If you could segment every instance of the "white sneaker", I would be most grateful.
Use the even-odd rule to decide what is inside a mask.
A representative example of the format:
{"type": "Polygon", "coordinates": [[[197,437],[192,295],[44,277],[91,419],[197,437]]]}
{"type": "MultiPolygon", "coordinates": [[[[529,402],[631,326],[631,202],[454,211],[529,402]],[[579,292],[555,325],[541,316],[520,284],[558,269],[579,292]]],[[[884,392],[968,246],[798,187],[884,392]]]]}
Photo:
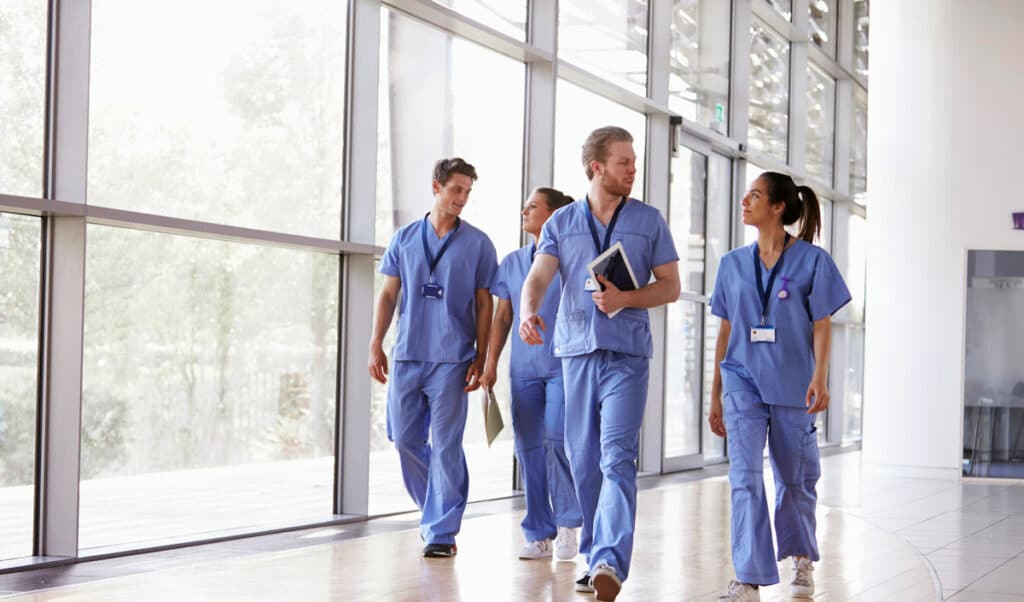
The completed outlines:
{"type": "Polygon", "coordinates": [[[717,599],[723,601],[756,602],[760,602],[759,589],[749,584],[741,583],[735,580],[731,580],[729,585],[728,590],[717,599]]]}
{"type": "Polygon", "coordinates": [[[578,555],[578,542],[575,528],[558,528],[557,535],[554,542],[555,558],[562,561],[571,561],[578,555]]]}
{"type": "Polygon", "coordinates": [[[606,564],[601,564],[592,572],[591,579],[591,584],[595,592],[595,596],[596,600],[604,602],[611,602],[615,600],[621,589],[622,582],[614,568],[606,564]]]}
{"type": "Polygon", "coordinates": [[[790,593],[792,597],[801,598],[810,598],[814,592],[814,586],[813,573],[814,569],[812,561],[808,558],[801,558],[793,557],[792,576],[790,584],[790,593]]]}
{"type": "Polygon", "coordinates": [[[528,560],[544,558],[552,556],[552,546],[550,540],[545,539],[529,542],[522,547],[518,555],[519,559],[528,560]]]}

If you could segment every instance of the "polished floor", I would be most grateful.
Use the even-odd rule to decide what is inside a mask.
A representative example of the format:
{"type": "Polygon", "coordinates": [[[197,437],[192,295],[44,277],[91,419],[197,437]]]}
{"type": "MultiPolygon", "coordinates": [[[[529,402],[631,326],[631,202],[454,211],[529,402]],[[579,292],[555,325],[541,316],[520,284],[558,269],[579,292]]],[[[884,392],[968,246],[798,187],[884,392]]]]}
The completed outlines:
{"type": "MultiPolygon", "coordinates": [[[[422,560],[415,516],[407,514],[347,525],[2,575],[0,591],[13,600],[432,600],[445,601],[562,600],[573,601],[591,599],[572,590],[577,564],[516,560],[522,499],[471,504],[464,522],[457,559],[422,560]]],[[[818,600],[1024,600],[1024,483],[1009,481],[935,481],[876,476],[862,472],[859,452],[824,457],[818,517],[822,559],[815,572],[818,600]]],[[[732,575],[728,541],[728,484],[721,466],[702,471],[643,479],[638,502],[638,527],[632,574],[618,599],[622,601],[712,600],[732,575]]],[[[762,600],[789,600],[787,587],[762,588],[762,600]]],[[[789,572],[787,560],[779,565],[784,578],[789,572]]]]}

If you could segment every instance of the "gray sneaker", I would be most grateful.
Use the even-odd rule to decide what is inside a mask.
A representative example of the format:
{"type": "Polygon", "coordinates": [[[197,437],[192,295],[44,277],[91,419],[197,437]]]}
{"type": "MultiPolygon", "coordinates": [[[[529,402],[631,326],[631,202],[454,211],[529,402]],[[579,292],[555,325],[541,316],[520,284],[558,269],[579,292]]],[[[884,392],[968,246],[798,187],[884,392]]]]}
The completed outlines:
{"type": "Polygon", "coordinates": [[[719,596],[718,601],[747,602],[760,602],[759,589],[753,585],[742,583],[732,579],[726,592],[719,596]]]}
{"type": "Polygon", "coordinates": [[[790,593],[792,597],[799,598],[809,598],[813,596],[814,590],[814,586],[813,573],[814,569],[812,561],[808,558],[801,558],[793,557],[792,574],[790,585],[790,593]]]}

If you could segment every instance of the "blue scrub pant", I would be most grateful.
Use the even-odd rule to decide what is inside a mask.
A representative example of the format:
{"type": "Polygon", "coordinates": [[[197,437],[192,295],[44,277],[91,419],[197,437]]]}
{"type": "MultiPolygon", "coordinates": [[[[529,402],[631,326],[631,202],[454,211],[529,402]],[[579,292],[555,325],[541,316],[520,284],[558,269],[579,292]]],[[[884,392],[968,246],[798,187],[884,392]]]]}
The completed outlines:
{"type": "Polygon", "coordinates": [[[791,556],[807,556],[813,561],[820,560],[815,532],[816,484],[820,475],[820,460],[813,415],[807,414],[805,408],[764,404],[754,392],[739,391],[726,394],[723,399],[724,417],[727,433],[731,498],[731,537],[733,562],[738,581],[749,584],[770,585],[779,582],[776,561],[791,556]],[[763,475],[763,453],[766,437],[776,485],[775,528],[779,548],[777,557],[774,553],[763,475]]]}
{"type": "Polygon", "coordinates": [[[467,393],[463,390],[470,362],[443,363],[396,361],[392,368],[387,403],[387,433],[399,453],[405,488],[422,512],[420,527],[423,539],[428,543],[453,544],[460,528],[468,497],[468,471],[462,444],[467,415],[467,393]]]}
{"type": "Polygon", "coordinates": [[[583,356],[563,358],[562,365],[566,391],[565,438],[568,456],[583,517],[580,546],[591,570],[603,563],[613,567],[624,581],[629,574],[635,526],[639,437],[647,396],[649,359],[612,351],[599,350],[583,356]]]}
{"type": "Polygon", "coordinates": [[[565,453],[564,428],[565,396],[562,375],[540,378],[512,377],[511,382],[511,407],[516,457],[525,487],[526,515],[521,525],[527,541],[534,541],[556,537],[558,527],[576,528],[582,525],[582,517],[576,497],[568,460],[565,453]]]}

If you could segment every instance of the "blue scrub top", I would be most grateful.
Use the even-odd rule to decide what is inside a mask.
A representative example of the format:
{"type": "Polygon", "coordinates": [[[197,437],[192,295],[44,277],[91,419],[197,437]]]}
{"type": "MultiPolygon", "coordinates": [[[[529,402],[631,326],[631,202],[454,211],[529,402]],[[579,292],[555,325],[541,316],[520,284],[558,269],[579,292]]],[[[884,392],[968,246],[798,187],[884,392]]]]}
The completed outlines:
{"type": "MultiPolygon", "coordinates": [[[[807,390],[814,372],[813,322],[834,314],[851,300],[851,295],[834,261],[825,250],[798,239],[785,253],[784,260],[769,296],[766,324],[775,327],[776,343],[751,342],[751,328],[761,325],[761,304],[758,294],[753,259],[755,252],[753,244],[728,252],[721,261],[711,302],[711,314],[730,321],[731,331],[726,355],[720,366],[724,394],[739,391],[755,392],[764,403],[783,406],[804,407],[807,390]],[[788,293],[785,299],[779,299],[778,293],[785,286],[788,293]]],[[[762,280],[767,283],[769,272],[762,263],[762,280]]]]}
{"type": "MultiPolygon", "coordinates": [[[[588,354],[598,350],[606,350],[650,358],[654,354],[647,309],[626,308],[613,318],[598,310],[585,286],[589,274],[587,265],[598,255],[588,223],[589,205],[585,198],[557,210],[545,223],[538,252],[558,257],[562,286],[561,302],[557,316],[554,340],[554,356],[570,357],[588,354]]],[[[610,244],[621,241],[640,287],[646,286],[650,281],[653,268],[679,259],[667,224],[657,209],[635,199],[628,199],[620,214],[612,234],[610,244]]],[[[594,218],[599,239],[603,243],[607,228],[594,218]]]]}
{"type": "MultiPolygon", "coordinates": [[[[490,289],[492,294],[501,299],[510,300],[513,311],[513,330],[517,329],[520,317],[520,305],[522,288],[532,264],[531,253],[535,245],[530,244],[506,256],[499,265],[490,289]]],[[[552,355],[553,345],[552,336],[544,336],[544,343],[540,345],[529,345],[523,342],[517,334],[512,334],[510,372],[512,377],[539,378],[548,378],[561,374],[561,361],[552,355]]],[[[560,279],[557,275],[548,289],[539,312],[547,329],[546,333],[553,333],[558,309],[561,290],[560,279]]]]}
{"type": "Polygon", "coordinates": [[[463,220],[458,230],[439,238],[431,225],[427,223],[427,241],[432,254],[436,257],[445,239],[454,236],[445,254],[441,257],[434,273],[434,282],[444,289],[442,299],[424,298],[420,287],[430,282],[429,262],[422,247],[420,219],[399,229],[392,238],[382,259],[379,271],[383,275],[399,277],[402,283],[397,340],[392,352],[392,360],[444,363],[472,360],[476,354],[476,289],[488,289],[497,267],[495,247],[486,234],[463,220]]]}

